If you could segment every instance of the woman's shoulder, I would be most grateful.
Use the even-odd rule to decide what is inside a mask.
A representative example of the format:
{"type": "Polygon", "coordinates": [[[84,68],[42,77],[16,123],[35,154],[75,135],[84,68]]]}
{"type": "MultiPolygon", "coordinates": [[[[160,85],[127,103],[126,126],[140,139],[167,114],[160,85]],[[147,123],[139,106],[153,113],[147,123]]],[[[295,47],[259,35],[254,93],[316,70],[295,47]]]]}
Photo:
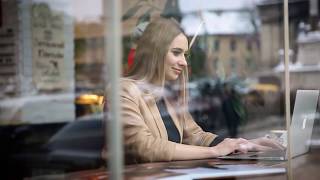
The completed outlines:
{"type": "Polygon", "coordinates": [[[139,80],[131,79],[132,78],[122,77],[124,78],[120,78],[120,84],[122,89],[133,89],[131,88],[137,89],[141,89],[140,87],[143,82],[139,80]]]}
{"type": "Polygon", "coordinates": [[[121,78],[120,81],[121,91],[122,89],[121,94],[137,95],[141,93],[141,91],[138,87],[138,81],[133,79],[127,78],[121,78]]]}
{"type": "Polygon", "coordinates": [[[123,77],[121,79],[120,77],[120,82],[122,86],[127,86],[125,85],[129,86],[127,85],[131,86],[136,85],[137,81],[138,80],[130,79],[132,78],[123,77]]]}
{"type": "Polygon", "coordinates": [[[140,96],[141,95],[145,97],[146,96],[150,96],[154,97],[157,92],[161,90],[159,87],[147,82],[143,80],[137,80],[129,78],[121,78],[120,80],[122,92],[122,94],[124,93],[129,94],[132,96],[136,95],[140,96]]]}

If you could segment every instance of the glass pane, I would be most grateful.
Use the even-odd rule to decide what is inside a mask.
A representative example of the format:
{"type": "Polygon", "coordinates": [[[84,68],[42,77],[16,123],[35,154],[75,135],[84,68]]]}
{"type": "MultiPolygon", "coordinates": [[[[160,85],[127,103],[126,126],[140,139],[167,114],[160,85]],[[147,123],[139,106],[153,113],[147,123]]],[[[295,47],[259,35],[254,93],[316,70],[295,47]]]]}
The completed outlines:
{"type": "MultiPolygon", "coordinates": [[[[197,39],[191,48],[190,67],[190,107],[194,104],[203,104],[195,109],[190,108],[195,120],[202,128],[208,131],[230,137],[244,137],[249,138],[260,137],[268,134],[270,130],[281,129],[285,128],[284,113],[284,89],[283,72],[277,70],[278,65],[281,64],[281,49],[283,49],[283,33],[282,10],[273,5],[267,1],[240,1],[231,5],[223,1],[215,1],[215,3],[208,3],[204,0],[197,3],[186,1],[180,1],[179,6],[183,14],[181,23],[190,40],[195,34],[199,33],[197,39]],[[204,24],[198,33],[198,28],[203,20],[204,24]],[[199,93],[192,93],[196,91],[199,93]]],[[[277,6],[279,7],[283,4],[279,2],[277,6]]]]}
{"type": "MultiPolygon", "coordinates": [[[[195,131],[189,128],[185,121],[197,123],[193,127],[200,127],[199,132],[209,132],[223,138],[227,137],[252,139],[262,137],[269,137],[280,143],[285,143],[285,137],[278,133],[285,131],[284,71],[279,70],[283,60],[283,6],[282,1],[212,1],[200,1],[182,0],[160,1],[154,0],[152,4],[147,1],[140,0],[134,1],[124,0],[122,21],[123,29],[123,76],[127,78],[123,84],[125,92],[121,92],[123,113],[126,169],[125,177],[142,177],[148,172],[151,177],[161,177],[166,175],[165,167],[177,167],[176,162],[184,153],[179,157],[167,154],[173,142],[177,147],[182,144],[207,146],[213,142],[211,138],[207,144],[200,140],[196,143],[188,138],[188,136],[205,140],[206,136],[196,135],[195,131]],[[171,45],[180,34],[171,33],[176,26],[170,23],[166,24],[166,29],[155,25],[159,16],[175,21],[180,26],[189,42],[186,53],[184,44],[179,48],[185,55],[181,57],[187,58],[187,68],[186,72],[176,69],[184,66],[183,61],[178,67],[167,63],[167,57],[171,52],[171,45]],[[184,108],[180,92],[187,90],[188,108],[184,108]],[[166,70],[168,66],[176,71],[178,81],[170,75],[170,69],[163,73],[162,68],[166,70]],[[184,73],[188,73],[186,87],[180,84],[184,73]],[[169,163],[148,164],[148,162],[173,161],[169,163]],[[130,166],[133,162],[141,165],[130,166]],[[148,169],[157,169],[152,171],[148,169]]],[[[187,163],[178,167],[182,169],[198,162],[192,161],[192,157],[186,157],[187,163]]],[[[194,166],[208,167],[207,160],[194,166]]],[[[280,169],[284,173],[286,169],[280,169]]],[[[178,51],[176,56],[180,57],[178,51]]]]}
{"type": "Polygon", "coordinates": [[[2,166],[0,179],[20,179],[32,177],[40,177],[47,174],[53,177],[64,177],[66,173],[82,170],[95,169],[106,166],[106,158],[102,158],[102,152],[105,148],[105,135],[103,117],[104,90],[106,78],[104,74],[105,48],[103,9],[103,1],[63,0],[52,1],[48,0],[30,0],[26,1],[16,0],[11,1],[1,0],[0,5],[0,86],[0,130],[1,156],[4,162],[10,163],[2,166]]]}
{"type": "Polygon", "coordinates": [[[290,39],[290,50],[289,54],[290,60],[289,68],[290,74],[290,97],[292,121],[291,122],[291,140],[292,144],[291,153],[294,158],[292,162],[293,172],[293,179],[299,179],[295,176],[298,174],[299,168],[295,168],[301,160],[305,160],[304,172],[301,173],[301,177],[307,177],[312,173],[316,174],[315,178],[319,178],[319,173],[312,170],[316,165],[314,161],[319,153],[320,132],[319,113],[319,102],[318,98],[319,90],[319,77],[320,73],[319,62],[320,39],[318,35],[319,33],[319,5],[318,1],[310,0],[311,1],[297,2],[293,2],[289,4],[290,19],[289,23],[290,39]]]}
{"type": "MultiPolygon", "coordinates": [[[[283,1],[265,0],[202,0],[198,1],[186,0],[122,0],[122,49],[120,102],[124,141],[125,178],[156,178],[189,174],[192,167],[215,169],[233,167],[231,173],[248,169],[275,167],[272,172],[281,172],[278,176],[285,179],[285,170],[279,161],[242,161],[241,165],[213,157],[183,154],[192,147],[183,145],[196,145],[196,152],[201,150],[200,146],[218,146],[214,140],[226,138],[239,138],[252,139],[262,137],[275,140],[286,147],[285,99],[284,54],[289,54],[291,116],[292,153],[311,152],[293,159],[291,172],[304,176],[317,173],[312,163],[319,148],[319,110],[317,92],[297,90],[318,90],[318,38],[318,1],[289,1],[290,51],[284,53],[283,13],[283,1]],[[302,173],[296,168],[302,161],[307,163],[304,167],[308,173],[302,173]],[[294,133],[304,130],[304,135],[294,133]],[[159,22],[158,17],[167,19],[159,22]],[[192,159],[206,159],[199,162],[192,159]],[[183,159],[189,161],[175,161],[183,159]]],[[[108,178],[106,162],[110,156],[106,142],[105,119],[112,120],[109,106],[113,97],[109,97],[110,78],[106,74],[107,60],[105,29],[109,20],[104,9],[106,1],[100,0],[61,0],[51,1],[47,0],[9,1],[1,0],[0,5],[0,137],[2,159],[10,165],[1,165],[0,179],[47,178],[65,178],[73,179],[81,177],[108,178]]],[[[117,67],[108,67],[109,71],[117,67]]],[[[253,156],[262,158],[261,154],[253,156]]]]}

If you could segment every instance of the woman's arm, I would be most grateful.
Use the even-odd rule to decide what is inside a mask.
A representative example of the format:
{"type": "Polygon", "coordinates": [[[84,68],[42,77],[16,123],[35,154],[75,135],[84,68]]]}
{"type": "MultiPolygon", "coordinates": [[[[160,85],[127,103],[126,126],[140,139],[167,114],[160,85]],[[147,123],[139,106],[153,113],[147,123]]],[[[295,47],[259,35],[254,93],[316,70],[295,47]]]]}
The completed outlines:
{"type": "Polygon", "coordinates": [[[192,145],[188,145],[171,142],[167,140],[154,136],[152,132],[146,124],[138,110],[138,105],[133,101],[127,97],[122,97],[123,118],[124,130],[125,151],[132,155],[140,162],[170,161],[173,160],[186,160],[197,159],[214,158],[220,156],[226,155],[236,151],[239,151],[244,153],[250,150],[254,149],[258,149],[257,146],[247,140],[239,138],[240,139],[231,139],[227,138],[217,145],[212,147],[208,147],[192,145]]]}
{"type": "Polygon", "coordinates": [[[263,138],[259,138],[254,140],[248,140],[241,138],[235,139],[227,138],[222,141],[222,142],[215,146],[211,147],[195,146],[191,145],[177,144],[175,150],[174,157],[173,155],[173,160],[183,160],[198,159],[213,158],[221,156],[227,155],[234,152],[240,152],[245,153],[249,151],[265,151],[275,149],[283,149],[282,147],[277,144],[271,140],[263,138]]]}
{"type": "Polygon", "coordinates": [[[238,151],[245,153],[247,152],[247,150],[244,146],[244,144],[248,143],[248,141],[242,138],[236,139],[227,138],[222,141],[222,142],[215,146],[211,147],[198,146],[181,144],[177,144],[174,153],[173,160],[183,160],[198,159],[213,158],[221,156],[227,155],[233,152],[238,151]]]}
{"type": "Polygon", "coordinates": [[[122,114],[124,139],[125,151],[128,157],[134,157],[134,161],[142,162],[165,161],[170,161],[173,159],[176,143],[174,143],[156,136],[156,130],[150,129],[147,125],[144,118],[139,109],[139,105],[136,98],[122,93],[121,100],[122,114]]]}
{"type": "Polygon", "coordinates": [[[146,123],[145,116],[140,111],[140,96],[131,86],[126,86],[121,94],[121,102],[125,150],[129,155],[134,157],[136,161],[143,162],[165,161],[178,160],[186,160],[195,159],[212,158],[229,154],[235,151],[245,152],[256,147],[252,145],[251,149],[246,146],[249,142],[244,139],[226,139],[214,147],[202,147],[204,146],[208,146],[216,136],[216,135],[202,131],[202,129],[191,119],[193,123],[187,124],[184,129],[184,135],[187,134],[190,145],[180,144],[169,141],[157,135],[157,129],[151,129],[146,123]]]}
{"type": "MultiPolygon", "coordinates": [[[[193,145],[188,145],[171,142],[156,135],[157,133],[157,129],[151,129],[146,123],[147,121],[143,118],[148,118],[140,112],[141,100],[138,90],[135,87],[125,86],[121,94],[121,100],[122,114],[124,138],[125,150],[128,155],[133,156],[137,161],[144,162],[162,161],[181,160],[212,158],[228,154],[236,150],[240,150],[240,143],[245,141],[242,139],[225,139],[224,141],[213,147],[204,147],[193,145]]],[[[186,129],[183,131],[190,130],[193,141],[198,141],[199,145],[204,142],[210,144],[215,135],[203,132],[199,126],[190,126],[191,129],[186,129]],[[204,133],[209,135],[207,136],[200,136],[204,133]]]]}
{"type": "MultiPolygon", "coordinates": [[[[157,126],[154,121],[154,115],[150,113],[150,108],[146,102],[146,98],[141,90],[137,86],[135,83],[126,81],[127,82],[122,82],[121,101],[123,129],[125,152],[130,161],[141,162],[169,161],[180,158],[175,157],[176,155],[176,149],[181,150],[180,153],[186,150],[182,147],[175,148],[181,144],[172,142],[167,139],[162,137],[157,126]]],[[[182,158],[187,160],[188,154],[187,152],[187,155],[182,158]]],[[[160,118],[155,120],[161,120],[160,118]]],[[[189,159],[193,159],[190,156],[189,159]]]]}
{"type": "MultiPolygon", "coordinates": [[[[274,140],[266,138],[260,138],[249,140],[248,140],[241,138],[241,142],[238,142],[239,146],[235,145],[227,145],[237,143],[229,140],[236,140],[227,138],[225,140],[218,144],[213,148],[216,153],[215,147],[218,146],[221,151],[221,147],[222,148],[224,149],[223,153],[218,153],[218,155],[225,155],[230,153],[236,150],[241,152],[254,151],[266,151],[276,149],[284,149],[284,147],[280,144],[274,140]]],[[[217,137],[217,135],[208,132],[204,132],[194,121],[190,113],[185,113],[185,122],[184,126],[183,143],[192,145],[201,146],[210,146],[210,145],[217,137]]]]}
{"type": "Polygon", "coordinates": [[[183,131],[182,143],[190,145],[203,146],[209,146],[213,140],[218,136],[216,135],[208,132],[204,132],[199,125],[197,125],[193,119],[193,118],[189,112],[185,112],[184,114],[182,123],[183,131]]]}

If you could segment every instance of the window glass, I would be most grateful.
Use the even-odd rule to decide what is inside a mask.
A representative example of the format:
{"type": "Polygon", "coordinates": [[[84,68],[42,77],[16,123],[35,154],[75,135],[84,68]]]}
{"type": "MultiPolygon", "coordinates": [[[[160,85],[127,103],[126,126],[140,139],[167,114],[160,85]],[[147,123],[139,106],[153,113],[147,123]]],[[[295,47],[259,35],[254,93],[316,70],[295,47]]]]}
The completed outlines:
{"type": "Polygon", "coordinates": [[[131,61],[141,61],[141,59],[131,59],[130,53],[135,47],[135,31],[144,27],[143,22],[151,22],[158,16],[173,18],[180,24],[190,43],[192,44],[188,53],[188,81],[187,88],[189,92],[189,111],[195,122],[205,131],[213,133],[223,137],[242,137],[250,139],[267,136],[274,130],[285,130],[285,121],[284,117],[285,107],[284,95],[285,89],[284,84],[283,71],[278,71],[277,67],[281,64],[281,49],[283,49],[283,19],[282,2],[272,3],[268,1],[225,1],[200,1],[196,3],[190,0],[180,0],[163,2],[154,1],[159,8],[153,9],[150,4],[141,1],[125,3],[123,9],[125,17],[122,22],[124,29],[123,39],[124,45],[123,63],[124,69],[130,67],[131,61]]]}
{"type": "MultiPolygon", "coordinates": [[[[153,158],[154,153],[130,145],[141,140],[131,138],[140,132],[143,140],[160,134],[172,141],[179,142],[182,130],[176,127],[178,117],[185,117],[190,114],[190,119],[203,130],[222,137],[253,139],[259,137],[271,137],[287,146],[285,114],[287,105],[285,97],[284,56],[287,52],[289,57],[291,115],[293,115],[298,89],[319,89],[319,41],[318,4],[314,1],[289,1],[289,31],[290,47],[288,52],[284,51],[283,1],[265,0],[200,0],[196,2],[191,0],[123,0],[121,10],[121,32],[120,37],[122,42],[121,51],[121,98],[120,107],[125,110],[121,116],[124,120],[124,165],[154,161],[168,161],[169,154],[153,158]],[[166,27],[155,36],[143,36],[149,24],[160,17],[172,20],[171,24],[180,26],[172,32],[166,27]],[[172,49],[168,42],[173,34],[180,31],[187,37],[180,39],[184,45],[172,49]],[[185,59],[181,65],[186,69],[170,68],[175,58],[167,58],[167,54],[185,59]],[[160,119],[165,131],[157,132],[158,126],[153,126],[151,121],[141,125],[140,117],[159,123],[160,119]],[[162,43],[155,47],[148,44],[152,39],[162,43]],[[177,74],[183,76],[183,81],[174,81],[177,74]],[[156,66],[167,73],[162,77],[159,69],[151,69],[156,66]],[[134,81],[143,94],[135,88],[130,80],[134,81]],[[134,131],[126,131],[128,127],[133,127],[134,131]],[[142,96],[141,100],[129,99],[142,96]],[[171,110],[176,109],[177,117],[171,110]],[[157,110],[148,114],[153,108],[157,110]],[[181,98],[181,94],[189,96],[181,98]],[[138,154],[140,157],[129,156],[138,154]]],[[[109,18],[105,15],[112,9],[104,9],[106,1],[100,0],[27,0],[0,0],[0,132],[1,156],[8,165],[1,165],[0,179],[20,179],[32,177],[70,177],[69,173],[81,170],[106,169],[107,161],[110,156],[106,142],[106,120],[112,120],[110,113],[111,98],[108,92],[113,85],[108,75],[115,67],[109,67],[109,63],[115,59],[108,59],[107,48],[107,38],[109,18]]],[[[319,145],[319,105],[315,107],[314,126],[309,143],[313,147],[319,145]]],[[[162,144],[158,138],[148,140],[150,148],[162,144]]],[[[306,122],[304,117],[301,121],[305,128],[306,122]]]]}
{"type": "MultiPolygon", "coordinates": [[[[230,137],[242,137],[251,138],[263,136],[273,129],[283,129],[285,126],[283,97],[284,89],[283,72],[277,72],[275,68],[280,62],[278,51],[283,48],[283,38],[282,30],[283,28],[280,17],[272,19],[272,24],[267,18],[271,15],[264,9],[269,8],[268,3],[260,2],[240,2],[231,6],[226,2],[208,3],[203,2],[195,4],[186,0],[180,2],[179,6],[184,15],[182,19],[181,23],[186,33],[192,38],[197,32],[197,28],[203,18],[205,25],[197,36],[198,43],[202,42],[204,53],[203,59],[199,59],[196,55],[201,52],[191,51],[190,61],[204,61],[201,73],[193,71],[189,74],[190,81],[196,84],[199,92],[199,98],[193,98],[199,102],[190,102],[190,104],[195,103],[200,103],[205,104],[202,109],[190,109],[195,121],[205,130],[230,137]],[[206,66],[207,63],[214,64],[214,66],[206,66]],[[201,15],[198,14],[197,11],[201,11],[201,15]],[[213,45],[213,48],[207,48],[213,45]]],[[[275,8],[272,10],[281,15],[282,10],[275,8]]]]}
{"type": "Polygon", "coordinates": [[[214,43],[214,49],[215,51],[219,51],[220,47],[220,43],[219,40],[215,40],[214,43]]]}
{"type": "Polygon", "coordinates": [[[231,51],[235,51],[237,47],[236,46],[236,42],[233,38],[230,42],[230,49],[231,51]]]}
{"type": "Polygon", "coordinates": [[[45,175],[62,175],[73,171],[94,169],[106,166],[106,158],[102,158],[102,152],[105,148],[105,136],[103,116],[104,89],[106,80],[104,73],[105,57],[105,40],[104,30],[105,24],[103,16],[103,0],[88,1],[46,0],[31,0],[27,1],[17,0],[10,1],[2,0],[0,5],[0,126],[1,159],[7,165],[1,164],[0,179],[20,179],[45,175]]]}
{"type": "MultiPolygon", "coordinates": [[[[289,59],[290,85],[290,103],[291,105],[290,112],[292,116],[292,129],[291,133],[292,151],[292,155],[306,153],[310,158],[306,161],[311,164],[317,154],[316,148],[319,147],[320,134],[319,129],[320,124],[319,117],[319,101],[317,95],[319,88],[319,76],[320,72],[318,56],[320,48],[320,40],[317,34],[319,34],[319,1],[309,0],[311,1],[299,2],[293,2],[289,3],[289,14],[290,18],[289,25],[289,30],[290,48],[288,54],[289,59]],[[299,13],[292,10],[299,9],[299,13]],[[300,143],[299,143],[294,139],[299,139],[300,143]],[[299,136],[295,135],[299,131],[299,136]]],[[[298,164],[297,160],[292,162],[292,166],[296,166],[298,164]]],[[[282,67],[280,71],[284,71],[282,67]]]]}

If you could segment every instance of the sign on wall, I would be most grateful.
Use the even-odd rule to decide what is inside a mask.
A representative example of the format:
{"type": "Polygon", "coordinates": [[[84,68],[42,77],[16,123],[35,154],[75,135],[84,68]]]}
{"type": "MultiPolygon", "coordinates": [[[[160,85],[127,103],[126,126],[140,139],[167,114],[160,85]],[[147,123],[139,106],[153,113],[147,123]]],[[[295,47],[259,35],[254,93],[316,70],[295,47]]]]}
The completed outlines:
{"type": "Polygon", "coordinates": [[[31,8],[31,24],[32,22],[31,30],[32,42],[33,80],[35,85],[38,90],[61,90],[66,86],[64,71],[65,69],[64,64],[66,59],[65,56],[65,42],[64,23],[63,14],[53,10],[45,3],[34,3],[31,8]]]}
{"type": "Polygon", "coordinates": [[[17,11],[18,7],[14,2],[10,1],[0,1],[0,100],[9,96],[14,96],[17,92],[17,68],[16,66],[18,57],[16,52],[18,48],[17,45],[18,43],[16,42],[17,36],[18,18],[17,14],[11,13],[17,11]]]}

